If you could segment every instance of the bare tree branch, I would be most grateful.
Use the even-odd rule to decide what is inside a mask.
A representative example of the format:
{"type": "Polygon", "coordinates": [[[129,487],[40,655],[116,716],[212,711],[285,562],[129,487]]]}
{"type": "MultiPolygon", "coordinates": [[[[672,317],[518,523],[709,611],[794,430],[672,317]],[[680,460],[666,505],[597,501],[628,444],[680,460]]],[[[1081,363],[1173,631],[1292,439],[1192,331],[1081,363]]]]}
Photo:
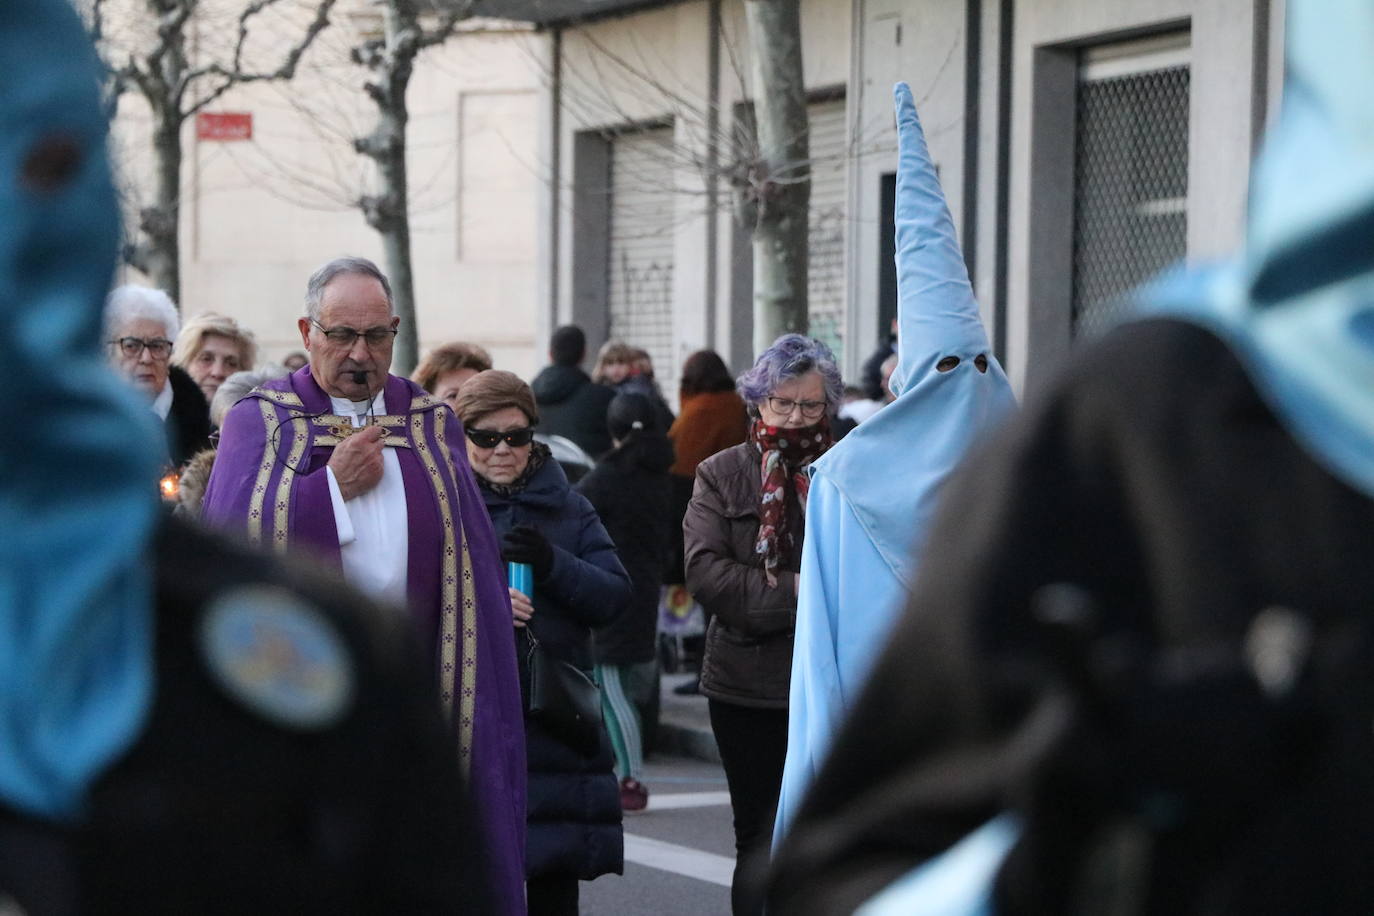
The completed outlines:
{"type": "Polygon", "coordinates": [[[318,36],[329,25],[329,15],[337,0],[319,0],[314,17],[299,40],[291,46],[282,62],[275,70],[266,72],[251,72],[242,70],[242,54],[249,32],[251,18],[279,0],[258,0],[242,12],[238,22],[239,29],[230,68],[226,68],[216,63],[198,70],[188,71],[175,91],[178,102],[198,78],[212,75],[221,77],[220,83],[205,96],[185,110],[188,117],[208,106],[234,86],[263,81],[289,80],[293,78],[301,58],[318,36]]]}
{"type": "Polygon", "coordinates": [[[472,0],[462,0],[451,5],[441,14],[437,23],[432,29],[422,30],[419,42],[420,49],[426,48],[443,43],[450,37],[459,23],[470,16],[472,5],[472,0]]]}
{"type": "Polygon", "coordinates": [[[146,84],[153,88],[152,94],[145,92],[148,101],[156,107],[168,107],[167,114],[180,122],[185,117],[167,104],[179,99],[176,94],[178,74],[186,66],[185,47],[187,24],[199,5],[199,0],[147,0],[150,7],[162,6],[157,25],[158,44],[144,57],[144,67],[139,69],[140,76],[147,77],[139,80],[140,87],[146,84]]]}
{"type": "Polygon", "coordinates": [[[89,27],[105,60],[123,59],[123,64],[108,66],[106,103],[113,113],[121,94],[133,86],[146,102],[151,113],[150,142],[153,169],[151,203],[139,209],[124,258],[177,300],[180,290],[180,259],[179,236],[181,176],[183,155],[181,128],[185,121],[218,99],[233,86],[256,82],[292,79],[302,56],[327,26],[336,0],[300,0],[300,5],[314,10],[311,19],[274,69],[252,70],[244,62],[251,32],[270,35],[272,30],[262,24],[263,15],[281,0],[243,0],[231,53],[224,58],[193,67],[192,55],[198,53],[193,32],[197,26],[214,21],[214,4],[203,4],[201,0],[122,0],[128,8],[126,19],[140,27],[139,39],[118,50],[106,30],[116,7],[110,0],[84,0],[90,8],[89,27]]]}
{"type": "MultiPolygon", "coordinates": [[[[114,66],[112,62],[102,57],[104,76],[102,90],[102,106],[108,119],[112,120],[117,110],[119,98],[125,90],[129,78],[123,68],[114,66]]],[[[86,8],[88,15],[88,29],[93,43],[99,50],[106,41],[105,26],[105,7],[107,0],[92,0],[86,8]]]]}

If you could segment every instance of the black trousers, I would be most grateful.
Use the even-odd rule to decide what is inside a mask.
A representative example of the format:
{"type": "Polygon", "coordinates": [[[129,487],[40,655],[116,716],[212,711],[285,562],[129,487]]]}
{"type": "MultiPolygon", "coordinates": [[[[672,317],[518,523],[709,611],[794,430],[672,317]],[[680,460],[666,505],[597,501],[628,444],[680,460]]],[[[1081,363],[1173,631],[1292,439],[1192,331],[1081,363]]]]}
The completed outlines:
{"type": "Polygon", "coordinates": [[[556,875],[527,879],[526,885],[528,914],[532,916],[579,916],[579,886],[577,877],[556,875]]]}
{"type": "Polygon", "coordinates": [[[787,710],[753,708],[710,699],[708,703],[711,724],[721,757],[731,799],[737,857],[731,892],[733,916],[759,916],[763,911],[763,880],[767,868],[787,746],[787,710]]]}

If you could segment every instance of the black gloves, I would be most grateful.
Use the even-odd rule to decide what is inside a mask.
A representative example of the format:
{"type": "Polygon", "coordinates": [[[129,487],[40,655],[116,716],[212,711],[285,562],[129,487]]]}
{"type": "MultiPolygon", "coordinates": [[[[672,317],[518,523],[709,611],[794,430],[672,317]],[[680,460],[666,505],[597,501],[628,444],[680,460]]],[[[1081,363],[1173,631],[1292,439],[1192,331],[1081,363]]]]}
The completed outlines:
{"type": "Polygon", "coordinates": [[[552,572],[554,560],[553,546],[543,534],[533,527],[526,525],[515,526],[503,536],[501,544],[502,559],[506,562],[524,563],[530,565],[535,582],[545,581],[552,572]]]}

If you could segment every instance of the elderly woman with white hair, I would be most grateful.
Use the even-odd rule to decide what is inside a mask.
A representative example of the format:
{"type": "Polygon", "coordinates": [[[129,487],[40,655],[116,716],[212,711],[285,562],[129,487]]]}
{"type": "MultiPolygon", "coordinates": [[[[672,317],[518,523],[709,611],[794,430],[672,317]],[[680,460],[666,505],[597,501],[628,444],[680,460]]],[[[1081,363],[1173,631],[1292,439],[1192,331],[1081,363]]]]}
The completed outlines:
{"type": "Polygon", "coordinates": [[[207,444],[210,431],[207,400],[198,386],[186,372],[169,363],[181,324],[175,306],[164,291],[129,284],[115,290],[106,298],[105,327],[111,365],[151,399],[151,408],[163,423],[166,434],[166,458],[169,465],[179,467],[207,444]]]}
{"type": "Polygon", "coordinates": [[[257,346],[252,332],[238,324],[233,318],[214,312],[203,312],[188,320],[177,338],[172,356],[172,364],[185,370],[200,388],[208,403],[214,400],[217,389],[234,373],[252,369],[256,360],[257,346]]]}

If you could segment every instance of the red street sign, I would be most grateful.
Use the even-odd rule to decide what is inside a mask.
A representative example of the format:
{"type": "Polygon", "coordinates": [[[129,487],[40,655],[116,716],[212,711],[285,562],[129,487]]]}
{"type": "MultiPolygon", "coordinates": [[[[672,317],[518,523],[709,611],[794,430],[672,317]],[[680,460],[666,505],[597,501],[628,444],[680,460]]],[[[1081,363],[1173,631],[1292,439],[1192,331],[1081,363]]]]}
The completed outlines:
{"type": "Polygon", "coordinates": [[[209,141],[239,141],[252,139],[252,113],[232,112],[212,113],[202,112],[197,114],[197,139],[209,141]]]}

